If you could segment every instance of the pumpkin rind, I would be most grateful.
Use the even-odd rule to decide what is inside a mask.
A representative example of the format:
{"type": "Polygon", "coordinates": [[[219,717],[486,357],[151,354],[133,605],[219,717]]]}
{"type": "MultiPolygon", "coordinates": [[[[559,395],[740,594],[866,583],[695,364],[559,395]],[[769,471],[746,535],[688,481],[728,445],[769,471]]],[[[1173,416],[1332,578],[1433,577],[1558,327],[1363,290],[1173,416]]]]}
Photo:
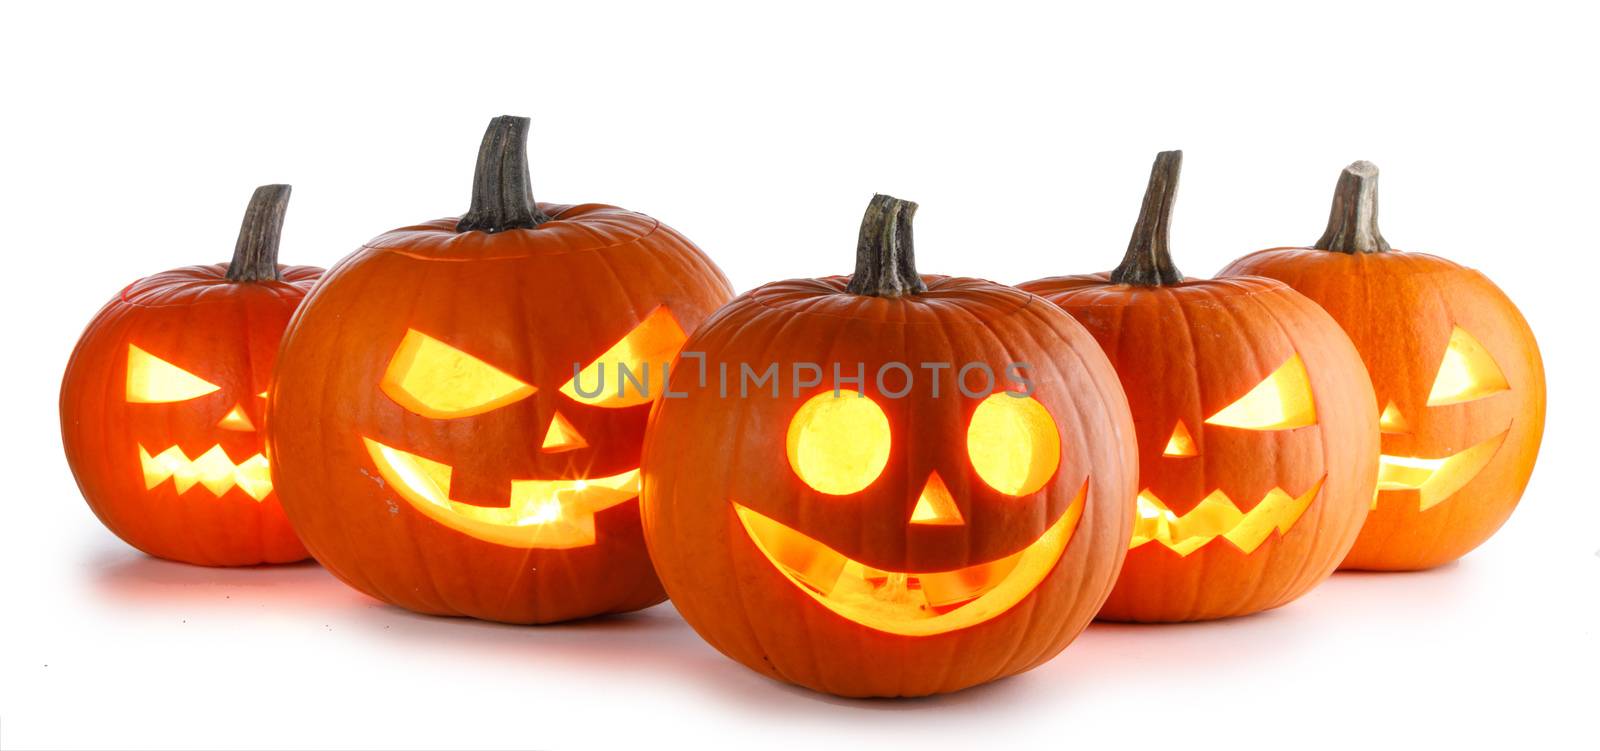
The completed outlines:
{"type": "Polygon", "coordinates": [[[171,477],[148,488],[138,450],[158,454],[172,447],[195,459],[219,447],[232,462],[241,463],[263,452],[263,400],[257,395],[268,387],[283,328],[322,270],[316,267],[276,265],[278,229],[289,186],[263,186],[251,201],[233,263],[186,267],[152,275],[129,285],[99,311],[75,347],[63,379],[60,404],[64,449],[80,489],[97,517],[120,538],[149,555],[200,565],[235,566],[302,561],[308,554],[291,529],[274,491],[257,500],[236,484],[217,496],[198,484],[180,493],[171,477]],[[215,392],[176,403],[129,403],[127,392],[130,346],[139,347],[217,387],[215,392]],[[226,430],[218,425],[235,408],[252,430],[226,430]],[[250,271],[230,274],[230,265],[250,271]]]}
{"type": "Polygon", "coordinates": [[[652,556],[677,609],[697,632],[721,652],[760,673],[820,691],[849,696],[909,696],[952,691],[1021,672],[1055,656],[1085,627],[1109,590],[1129,535],[1133,443],[1123,395],[1104,356],[1074,321],[1036,298],[987,281],[912,275],[908,234],[901,242],[906,259],[873,261],[873,280],[851,293],[847,277],[777,281],[732,301],[690,337],[684,352],[703,353],[708,382],[699,383],[697,367],[685,356],[675,367],[671,389],[687,396],[660,401],[645,447],[643,513],[652,556]],[[1004,610],[971,624],[924,635],[907,635],[868,625],[826,607],[778,570],[740,523],[742,505],[854,559],[887,571],[938,572],[994,561],[1026,548],[1073,508],[1082,508],[1065,550],[1036,586],[1004,610]],[[986,486],[967,457],[966,430],[981,400],[960,394],[947,372],[941,397],[931,397],[926,371],[919,371],[911,393],[896,400],[879,391],[874,374],[889,363],[984,363],[1001,373],[1006,362],[1030,363],[1035,397],[1060,430],[1062,457],[1054,475],[1037,492],[1013,498],[986,486]],[[892,438],[887,462],[866,488],[846,495],[823,494],[792,471],[787,457],[788,427],[804,402],[833,388],[832,362],[851,372],[861,362],[866,382],[855,386],[883,410],[892,438]],[[743,362],[761,370],[774,363],[782,378],[775,397],[768,389],[720,396],[719,363],[728,363],[736,380],[743,362]],[[954,506],[938,523],[916,524],[918,493],[935,473],[954,506]],[[816,362],[824,369],[823,383],[794,391],[789,375],[795,363],[816,362]],[[1082,506],[1072,503],[1087,482],[1082,506]]]}
{"type": "Polygon", "coordinates": [[[1412,491],[1382,491],[1342,569],[1411,570],[1430,568],[1458,559],[1488,539],[1512,514],[1530,477],[1543,433],[1545,398],[1543,366],[1531,329],[1510,299],[1483,274],[1431,255],[1399,251],[1347,254],[1304,248],[1280,248],[1256,252],[1230,264],[1221,274],[1252,274],[1279,279],[1316,302],[1342,326],[1365,361],[1379,405],[1395,404],[1407,423],[1406,432],[1382,435],[1382,454],[1431,457],[1454,454],[1503,432],[1506,439],[1487,466],[1451,497],[1424,511],[1412,491]],[[1430,407],[1425,403],[1453,326],[1465,329],[1491,352],[1510,387],[1507,392],[1469,403],[1430,407]]]}
{"type": "Polygon", "coordinates": [[[1116,284],[1111,273],[1057,277],[1018,285],[1066,309],[1096,338],[1115,367],[1129,399],[1138,438],[1140,487],[1178,517],[1188,516],[1219,490],[1239,512],[1248,513],[1278,491],[1294,499],[1316,492],[1298,516],[1256,538],[1215,537],[1196,547],[1170,546],[1160,540],[1141,541],[1128,554],[1117,584],[1098,617],[1118,621],[1188,621],[1244,615],[1289,603],[1330,575],[1353,543],[1367,509],[1376,476],[1377,415],[1370,386],[1353,347],[1334,322],[1314,304],[1279,282],[1256,278],[1200,280],[1182,278],[1172,266],[1165,231],[1176,185],[1178,152],[1164,152],[1153,169],[1149,191],[1165,194],[1156,200],[1148,196],[1116,284]],[[1252,429],[1207,422],[1297,357],[1307,379],[1316,417],[1310,424],[1252,429]]]}
{"type": "Polygon", "coordinates": [[[1049,278],[1018,285],[1063,307],[1094,335],[1110,358],[1129,397],[1138,441],[1141,484],[1179,516],[1191,511],[1212,492],[1220,489],[1244,512],[1277,487],[1295,496],[1321,482],[1320,494],[1285,534],[1273,533],[1249,554],[1221,537],[1184,556],[1154,541],[1131,550],[1100,618],[1121,621],[1189,621],[1237,616],[1277,607],[1298,598],[1330,575],[1353,543],[1364,518],[1376,477],[1377,417],[1370,390],[1352,346],[1323,311],[1283,285],[1265,279],[1187,280],[1176,285],[1142,288],[1111,284],[1105,274],[1049,278]],[[1317,425],[1282,431],[1254,431],[1207,425],[1205,420],[1296,354],[1303,360],[1316,406],[1317,425]],[[1165,447],[1180,420],[1199,447],[1196,457],[1165,457],[1165,447]]]}
{"type": "Polygon", "coordinates": [[[578,363],[588,363],[663,305],[683,329],[691,329],[732,294],[719,270],[687,239],[652,218],[609,206],[540,204],[534,209],[500,214],[544,217],[540,222],[497,231],[457,231],[458,219],[443,219],[385,233],[336,265],[290,326],[280,361],[271,412],[273,456],[286,511],[313,555],[340,579],[373,597],[419,612],[519,623],[541,623],[642,608],[665,599],[646,554],[635,499],[600,510],[593,517],[593,544],[557,548],[521,547],[474,535],[471,525],[452,526],[401,496],[375,465],[368,444],[373,441],[453,467],[448,494],[490,508],[505,504],[511,481],[597,478],[636,470],[649,404],[613,409],[580,404],[560,393],[578,363]],[[379,389],[388,364],[411,329],[444,342],[534,388],[531,394],[482,413],[445,420],[412,412],[379,389]],[[553,447],[544,438],[558,419],[569,439],[553,447]]]}

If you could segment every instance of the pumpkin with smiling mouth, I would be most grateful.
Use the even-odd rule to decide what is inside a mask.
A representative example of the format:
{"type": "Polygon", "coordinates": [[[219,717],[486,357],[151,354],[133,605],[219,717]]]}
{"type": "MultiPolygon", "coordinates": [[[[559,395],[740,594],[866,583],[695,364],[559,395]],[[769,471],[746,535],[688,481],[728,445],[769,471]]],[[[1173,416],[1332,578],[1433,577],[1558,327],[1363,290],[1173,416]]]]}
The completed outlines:
{"type": "Polygon", "coordinates": [[[1326,232],[1311,248],[1272,248],[1247,255],[1224,269],[1223,274],[1253,274],[1281,280],[1321,305],[1349,334],[1367,366],[1381,407],[1382,452],[1378,485],[1365,526],[1342,568],[1381,570],[1418,570],[1453,561],[1486,541],[1510,516],[1531,476],[1543,432],[1546,402],[1542,358],[1530,327],[1509,297],[1484,275],[1437,256],[1391,249],[1378,227],[1377,168],[1369,162],[1355,162],[1340,174],[1326,232]]]}
{"type": "Polygon", "coordinates": [[[519,623],[542,623],[643,608],[665,599],[644,545],[638,512],[638,459],[645,425],[662,373],[691,329],[731,295],[725,278],[697,247],[658,220],[611,206],[535,203],[529,193],[525,118],[501,117],[491,122],[480,150],[471,210],[462,218],[439,220],[386,233],[340,263],[311,296],[285,336],[268,420],[274,479],[290,519],[313,555],[340,579],[373,597],[420,612],[519,623]]]}
{"type": "Polygon", "coordinates": [[[1089,329],[1112,358],[1129,398],[1138,435],[1141,486],[1128,558],[1116,587],[1100,615],[1106,620],[1183,621],[1244,615],[1292,602],[1332,573],[1356,539],[1377,479],[1378,414],[1362,362],[1336,323],[1316,305],[1279,282],[1260,278],[1201,280],[1184,278],[1173,265],[1168,245],[1168,229],[1181,159],[1179,151],[1159,154],[1124,262],[1111,273],[1049,278],[1019,285],[1063,307],[1089,329]]]}
{"type": "Polygon", "coordinates": [[[668,394],[654,413],[642,463],[644,529],[658,573],[681,614],[714,647],[756,671],[820,691],[852,696],[903,696],[952,691],[1026,670],[1058,653],[1085,627],[1109,590],[1131,533],[1134,447],[1125,398],[1105,357],[1084,330],[1061,311],[1015,289],[979,280],[917,275],[912,260],[910,219],[916,204],[878,195],[863,219],[854,276],[774,282],[736,299],[691,336],[677,367],[668,394]],[[732,382],[715,377],[725,366],[732,382]]]}

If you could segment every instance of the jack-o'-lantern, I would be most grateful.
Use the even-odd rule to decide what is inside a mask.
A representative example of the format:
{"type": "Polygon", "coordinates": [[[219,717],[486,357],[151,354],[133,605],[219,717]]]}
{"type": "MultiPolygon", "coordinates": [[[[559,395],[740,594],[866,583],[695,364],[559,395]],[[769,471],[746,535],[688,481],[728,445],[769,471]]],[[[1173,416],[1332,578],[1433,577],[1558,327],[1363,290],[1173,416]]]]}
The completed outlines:
{"type": "Polygon", "coordinates": [[[1239,616],[1282,605],[1303,594],[1332,573],[1358,534],[1376,478],[1378,427],[1374,397],[1357,353],[1334,321],[1316,305],[1279,282],[1260,278],[1201,280],[1184,278],[1173,265],[1168,246],[1169,224],[1182,153],[1165,151],[1156,160],[1140,216],[1123,263],[1108,274],[1057,277],[1019,285],[1063,307],[1094,334],[1116,367],[1129,398],[1138,435],[1141,488],[1128,560],[1100,617],[1110,620],[1175,621],[1239,616]]]}
{"type": "Polygon", "coordinates": [[[1091,338],[1066,315],[1028,294],[983,280],[918,275],[912,262],[911,215],[917,205],[878,195],[865,214],[854,276],[775,281],[733,301],[690,338],[653,417],[643,462],[645,529],[658,572],[681,615],[714,647],[756,671],[817,690],[851,696],[900,696],[952,691],[1026,670],[1058,653],[1086,626],[1110,588],[1130,534],[1134,449],[1126,402],[1110,366],[1091,338]]]}
{"type": "Polygon", "coordinates": [[[1346,569],[1421,570],[1455,560],[1487,540],[1510,517],[1530,477],[1542,438],[1546,400],[1542,360],[1530,327],[1510,299],[1483,274],[1436,256],[1390,249],[1377,225],[1377,169],[1368,162],[1355,162],[1340,175],[1327,232],[1312,248],[1277,248],[1246,255],[1223,270],[1222,274],[1253,274],[1281,280],[1321,305],[1348,333],[1367,365],[1381,409],[1382,450],[1377,493],[1360,537],[1342,565],[1346,569]]]}
{"type": "Polygon", "coordinates": [[[274,490],[261,428],[271,371],[284,327],[322,269],[277,264],[279,238],[290,192],[287,184],[258,187],[248,205],[231,263],[179,268],[133,282],[100,310],[77,344],[64,375],[60,403],[63,440],[69,464],[90,507],[108,528],[131,545],[153,556],[202,565],[235,566],[298,561],[307,555],[287,521],[274,490]]]}
{"type": "Polygon", "coordinates": [[[462,218],[433,221],[383,234],[332,269],[286,332],[269,412],[274,477],[291,521],[314,556],[340,579],[374,597],[417,611],[520,623],[547,622],[643,608],[665,598],[644,547],[638,513],[639,453],[651,400],[659,391],[664,366],[696,325],[732,294],[722,273],[686,238],[651,217],[600,204],[568,206],[533,202],[527,165],[526,118],[502,117],[491,122],[479,156],[471,210],[462,218]]]}

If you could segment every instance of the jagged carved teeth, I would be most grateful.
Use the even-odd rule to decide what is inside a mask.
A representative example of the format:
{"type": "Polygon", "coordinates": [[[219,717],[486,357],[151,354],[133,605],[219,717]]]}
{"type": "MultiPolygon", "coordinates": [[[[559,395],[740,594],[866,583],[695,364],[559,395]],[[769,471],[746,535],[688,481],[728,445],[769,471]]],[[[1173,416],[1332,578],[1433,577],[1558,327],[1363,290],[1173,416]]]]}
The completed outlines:
{"type": "Polygon", "coordinates": [[[1172,511],[1148,489],[1141,491],[1137,499],[1135,527],[1130,549],[1137,548],[1154,540],[1184,557],[1221,536],[1247,554],[1253,552],[1276,529],[1281,535],[1289,531],[1320,491],[1325,476],[1298,498],[1277,487],[1273,488],[1249,512],[1242,512],[1226,494],[1219,489],[1212,492],[1194,508],[1181,516],[1172,511]]]}
{"type": "Polygon", "coordinates": [[[1056,564],[1072,536],[1085,504],[1087,481],[1066,511],[1039,537],[1016,553],[987,562],[944,571],[920,572],[890,571],[866,565],[798,531],[734,501],[732,505],[749,539],[778,571],[805,593],[834,612],[858,624],[897,635],[926,636],[968,627],[1000,614],[1033,591],[1056,564]]]}
{"type": "Polygon", "coordinates": [[[1377,509],[1379,494],[1385,491],[1418,490],[1420,510],[1426,510],[1446,500],[1473,479],[1495,457],[1509,430],[1459,452],[1437,459],[1381,455],[1377,488],[1372,503],[1372,508],[1377,509]]]}
{"type": "Polygon", "coordinates": [[[562,480],[511,480],[509,502],[503,506],[485,506],[454,500],[449,496],[453,467],[365,438],[365,445],[382,478],[414,507],[438,521],[473,536],[514,547],[569,548],[595,544],[594,513],[636,498],[639,492],[639,471],[635,469],[607,477],[562,480]]]}
{"type": "Polygon", "coordinates": [[[218,498],[236,486],[256,501],[262,501],[272,490],[268,460],[261,453],[257,453],[242,462],[234,463],[220,445],[215,445],[192,460],[176,444],[152,456],[143,445],[138,445],[140,461],[147,489],[153,489],[171,477],[179,494],[184,493],[197,484],[202,485],[218,498]]]}

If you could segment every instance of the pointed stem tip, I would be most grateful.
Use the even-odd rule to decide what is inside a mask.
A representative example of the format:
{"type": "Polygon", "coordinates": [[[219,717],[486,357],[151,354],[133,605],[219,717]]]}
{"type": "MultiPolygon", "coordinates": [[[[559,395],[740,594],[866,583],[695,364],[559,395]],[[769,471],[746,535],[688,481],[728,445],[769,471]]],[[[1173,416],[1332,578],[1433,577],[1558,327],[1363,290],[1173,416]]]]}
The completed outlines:
{"type": "Polygon", "coordinates": [[[855,272],[846,288],[853,294],[880,297],[898,297],[926,291],[926,286],[915,268],[912,229],[912,219],[918,204],[877,193],[870,202],[862,220],[858,242],[855,272]]]}
{"type": "Polygon", "coordinates": [[[248,204],[237,239],[234,253],[226,274],[228,281],[247,282],[277,280],[281,278],[277,263],[282,228],[292,187],[283,183],[257,187],[248,204]]]}
{"type": "Polygon", "coordinates": [[[527,140],[530,121],[527,117],[501,116],[492,120],[485,133],[478,156],[469,211],[458,221],[456,232],[480,231],[491,233],[535,227],[551,219],[538,209],[532,194],[527,151],[527,140]]]}
{"type": "Polygon", "coordinates": [[[1380,232],[1378,224],[1378,168],[1370,162],[1357,160],[1343,170],[1337,183],[1327,228],[1314,247],[1318,249],[1347,253],[1372,253],[1389,251],[1391,248],[1380,232]]]}
{"type": "Polygon", "coordinates": [[[1183,275],[1174,265],[1170,254],[1169,239],[1171,218],[1182,160],[1182,151],[1161,151],[1157,156],[1152,167],[1142,206],[1124,260],[1109,274],[1112,283],[1145,286],[1157,286],[1181,283],[1183,275]]]}

